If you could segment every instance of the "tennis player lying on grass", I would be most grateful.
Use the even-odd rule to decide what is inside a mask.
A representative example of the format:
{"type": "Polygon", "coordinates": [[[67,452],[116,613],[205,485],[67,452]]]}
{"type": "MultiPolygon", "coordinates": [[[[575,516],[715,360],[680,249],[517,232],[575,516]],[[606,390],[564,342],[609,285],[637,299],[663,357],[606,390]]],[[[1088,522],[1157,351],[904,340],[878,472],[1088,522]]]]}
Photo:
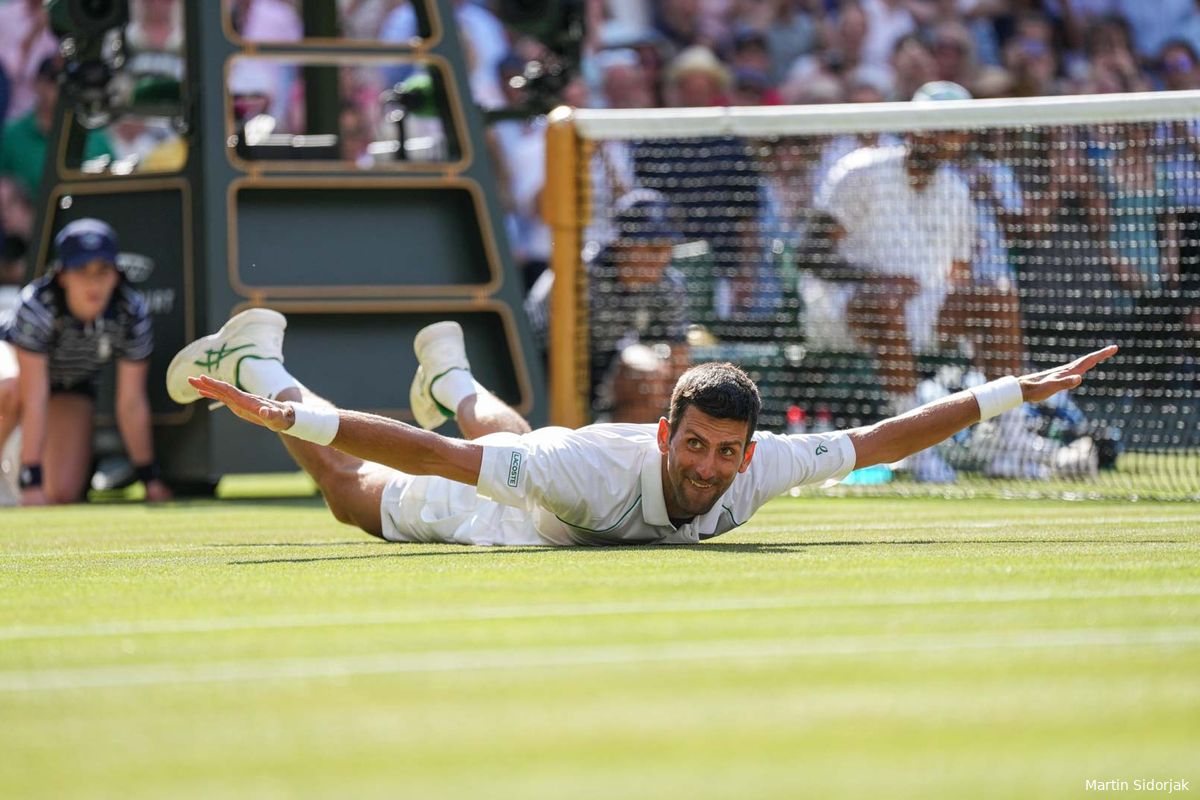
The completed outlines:
{"type": "Polygon", "coordinates": [[[730,364],[707,363],[691,368],[676,382],[668,417],[655,424],[598,424],[574,430],[554,426],[533,431],[523,418],[472,379],[460,326],[444,321],[421,330],[413,343],[420,364],[409,396],[419,425],[430,430],[453,416],[466,439],[446,437],[387,418],[334,408],[294,379],[283,367],[282,344],[286,320],[274,311],[253,308],[234,317],[216,333],[183,348],[167,370],[168,392],[182,404],[204,397],[221,402],[241,418],[278,433],[294,459],[317,482],[335,518],[390,541],[498,545],[600,545],[697,542],[739,527],[760,507],[793,486],[839,481],[855,468],[892,462],[929,447],[979,420],[1078,386],[1084,374],[1118,350],[1113,345],[1061,367],[1017,378],[1007,377],[866,427],[841,432],[788,436],[754,431],[761,403],[757,388],[745,373],[730,364]]]}

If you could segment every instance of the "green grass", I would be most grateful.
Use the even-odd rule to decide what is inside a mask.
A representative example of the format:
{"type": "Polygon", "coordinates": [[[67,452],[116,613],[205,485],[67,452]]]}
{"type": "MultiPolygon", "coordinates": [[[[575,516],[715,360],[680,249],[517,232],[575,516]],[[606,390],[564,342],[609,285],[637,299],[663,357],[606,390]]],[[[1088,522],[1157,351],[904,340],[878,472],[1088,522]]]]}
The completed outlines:
{"type": "Polygon", "coordinates": [[[1055,798],[1088,796],[1086,779],[1186,779],[1200,792],[1200,511],[1196,504],[804,497],[775,501],[744,528],[692,549],[510,550],[384,544],[337,525],[315,500],[209,502],[158,508],[118,505],[0,512],[0,797],[282,797],[761,798],[834,797],[1055,798]]]}

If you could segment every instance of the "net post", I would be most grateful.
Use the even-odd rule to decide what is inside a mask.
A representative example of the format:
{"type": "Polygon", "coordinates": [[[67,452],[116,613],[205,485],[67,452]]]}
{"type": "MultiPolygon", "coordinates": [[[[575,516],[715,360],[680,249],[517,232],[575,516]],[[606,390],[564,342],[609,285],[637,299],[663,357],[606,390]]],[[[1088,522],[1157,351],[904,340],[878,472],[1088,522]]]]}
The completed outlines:
{"type": "Polygon", "coordinates": [[[587,336],[580,336],[587,323],[579,301],[585,288],[581,262],[583,217],[580,198],[586,195],[587,172],[580,157],[580,138],[574,122],[574,110],[568,107],[559,107],[548,115],[546,151],[546,180],[542,203],[543,218],[551,229],[553,242],[550,267],[554,274],[548,335],[550,419],[552,424],[575,428],[588,424],[586,380],[581,381],[588,371],[587,336]]]}

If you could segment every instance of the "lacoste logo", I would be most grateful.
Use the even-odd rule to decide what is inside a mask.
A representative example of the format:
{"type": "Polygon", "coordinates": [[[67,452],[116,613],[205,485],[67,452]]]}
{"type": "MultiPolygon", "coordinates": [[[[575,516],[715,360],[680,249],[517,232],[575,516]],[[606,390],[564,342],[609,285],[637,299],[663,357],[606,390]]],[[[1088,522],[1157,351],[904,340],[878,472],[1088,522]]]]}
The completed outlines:
{"type": "Polygon", "coordinates": [[[828,452],[828,449],[824,443],[818,445],[815,451],[816,455],[822,455],[828,452]]]}
{"type": "Polygon", "coordinates": [[[507,482],[508,486],[515,488],[518,486],[518,482],[522,461],[522,455],[518,452],[513,452],[511,456],[509,472],[507,482]]]}

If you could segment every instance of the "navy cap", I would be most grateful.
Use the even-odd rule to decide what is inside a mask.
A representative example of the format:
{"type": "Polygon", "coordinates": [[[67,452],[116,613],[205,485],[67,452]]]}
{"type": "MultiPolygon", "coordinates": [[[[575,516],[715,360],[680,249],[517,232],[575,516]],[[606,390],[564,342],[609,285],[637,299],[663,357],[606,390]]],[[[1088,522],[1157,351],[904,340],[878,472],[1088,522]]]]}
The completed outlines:
{"type": "Polygon", "coordinates": [[[619,237],[626,240],[645,242],[678,242],[682,237],[673,223],[671,209],[666,197],[658,191],[642,188],[633,190],[620,197],[615,204],[616,217],[615,222],[619,237]]]}
{"type": "Polygon", "coordinates": [[[118,253],[118,243],[115,231],[106,223],[97,219],[86,218],[69,223],[60,231],[55,240],[57,256],[62,268],[68,270],[81,267],[93,260],[103,260],[116,265],[118,253]]]}

